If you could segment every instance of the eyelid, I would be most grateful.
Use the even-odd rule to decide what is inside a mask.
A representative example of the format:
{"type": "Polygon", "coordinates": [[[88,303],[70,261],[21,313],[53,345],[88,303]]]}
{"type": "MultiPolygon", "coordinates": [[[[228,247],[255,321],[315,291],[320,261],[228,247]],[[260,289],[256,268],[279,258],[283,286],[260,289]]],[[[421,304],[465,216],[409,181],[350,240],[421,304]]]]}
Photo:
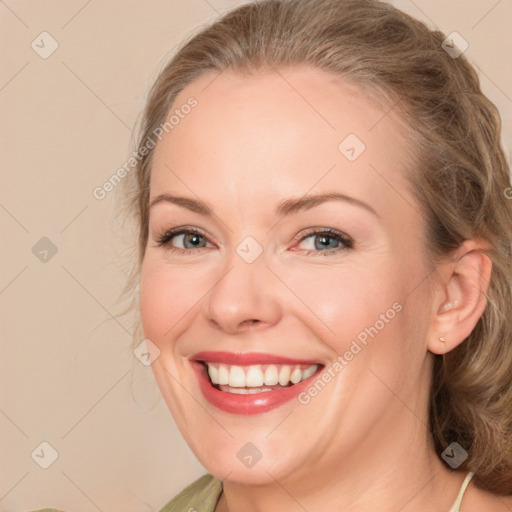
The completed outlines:
{"type": "MultiPolygon", "coordinates": [[[[211,243],[207,234],[202,230],[198,228],[190,226],[179,226],[165,230],[160,234],[156,236],[157,247],[166,247],[174,237],[183,235],[192,234],[196,234],[204,238],[208,242],[206,243],[211,243]]],[[[190,252],[190,249],[183,249],[176,247],[170,247],[169,250],[181,251],[186,252],[190,252]]]]}
{"type": "Polygon", "coordinates": [[[313,228],[308,228],[304,231],[303,231],[294,236],[293,241],[300,241],[314,234],[330,234],[338,236],[348,241],[350,240],[353,241],[352,237],[338,230],[333,228],[323,227],[311,227],[313,228]]]}
{"type": "Polygon", "coordinates": [[[332,249],[328,249],[324,251],[303,249],[307,255],[313,254],[318,255],[328,255],[337,254],[343,251],[354,249],[355,239],[343,232],[333,228],[315,227],[300,233],[294,237],[294,241],[301,242],[314,235],[320,236],[321,235],[326,235],[332,238],[338,238],[344,246],[332,249]]]}
{"type": "MultiPolygon", "coordinates": [[[[323,251],[319,250],[301,249],[307,255],[313,254],[318,255],[330,255],[353,249],[355,241],[354,238],[341,231],[333,228],[321,227],[312,227],[295,235],[292,240],[299,243],[314,235],[326,235],[332,238],[337,238],[341,241],[343,246],[323,251]]],[[[205,239],[207,244],[213,244],[209,240],[208,235],[202,230],[198,228],[190,226],[180,226],[166,230],[161,234],[157,236],[157,247],[162,247],[171,252],[183,254],[194,252],[201,249],[206,249],[209,247],[201,247],[185,249],[176,247],[170,245],[171,240],[177,236],[192,234],[196,234],[205,239]]]]}

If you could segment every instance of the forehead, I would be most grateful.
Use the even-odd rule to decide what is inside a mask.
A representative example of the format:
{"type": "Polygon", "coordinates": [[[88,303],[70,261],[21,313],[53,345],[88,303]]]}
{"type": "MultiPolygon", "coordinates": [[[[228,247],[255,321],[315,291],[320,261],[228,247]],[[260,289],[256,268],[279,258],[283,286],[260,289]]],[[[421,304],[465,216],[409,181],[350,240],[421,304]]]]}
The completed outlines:
{"type": "Polygon", "coordinates": [[[208,73],[190,84],[178,95],[170,112],[178,122],[165,134],[155,150],[151,180],[151,197],[169,191],[199,196],[210,203],[222,199],[223,206],[231,202],[241,208],[261,204],[261,197],[278,202],[282,197],[301,196],[309,192],[320,193],[336,190],[372,202],[376,209],[389,207],[389,201],[397,203],[398,195],[408,196],[405,174],[409,153],[398,116],[387,106],[369,99],[358,86],[322,71],[302,68],[267,70],[249,76],[227,71],[220,74],[208,73]],[[181,108],[193,97],[197,103],[193,109],[181,108]]]}

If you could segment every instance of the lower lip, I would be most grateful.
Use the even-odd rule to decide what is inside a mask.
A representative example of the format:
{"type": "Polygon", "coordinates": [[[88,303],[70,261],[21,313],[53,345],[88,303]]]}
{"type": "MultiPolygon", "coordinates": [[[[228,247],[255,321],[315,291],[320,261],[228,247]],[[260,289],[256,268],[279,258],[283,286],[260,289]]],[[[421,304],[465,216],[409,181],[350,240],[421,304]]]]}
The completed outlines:
{"type": "Polygon", "coordinates": [[[322,369],[318,370],[315,374],[301,382],[292,386],[281,389],[252,394],[237,394],[221,391],[214,387],[207,376],[207,371],[204,365],[197,361],[192,361],[192,366],[198,377],[200,388],[207,401],[221,410],[232,414],[245,415],[250,415],[264,413],[280,406],[287,402],[292,400],[309,386],[311,379],[315,378],[322,369]]]}

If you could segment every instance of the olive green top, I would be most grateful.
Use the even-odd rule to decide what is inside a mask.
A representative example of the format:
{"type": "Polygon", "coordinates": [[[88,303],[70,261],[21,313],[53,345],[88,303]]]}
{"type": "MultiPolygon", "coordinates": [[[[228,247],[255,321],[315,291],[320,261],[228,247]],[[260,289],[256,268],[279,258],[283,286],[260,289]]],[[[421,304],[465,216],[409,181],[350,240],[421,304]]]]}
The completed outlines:
{"type": "Polygon", "coordinates": [[[162,508],[159,512],[214,512],[218,501],[222,492],[222,482],[214,477],[210,474],[205,474],[187,487],[176,496],[162,508]]]}
{"type": "MultiPolygon", "coordinates": [[[[163,507],[159,512],[214,512],[219,498],[222,492],[222,482],[214,477],[210,474],[205,474],[184,489],[163,507]]],[[[46,508],[32,512],[63,512],[56,509],[50,508],[46,508]]]]}

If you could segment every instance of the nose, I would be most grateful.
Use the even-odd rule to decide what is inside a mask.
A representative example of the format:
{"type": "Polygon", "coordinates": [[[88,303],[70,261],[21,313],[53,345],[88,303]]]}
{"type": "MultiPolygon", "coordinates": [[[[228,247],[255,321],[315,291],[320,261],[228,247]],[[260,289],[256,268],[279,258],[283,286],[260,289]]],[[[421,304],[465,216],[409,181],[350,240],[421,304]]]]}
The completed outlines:
{"type": "Polygon", "coordinates": [[[263,255],[250,264],[246,262],[235,253],[222,275],[218,277],[216,283],[203,301],[203,313],[211,326],[228,334],[234,334],[267,328],[278,323],[283,313],[282,304],[279,294],[283,292],[279,288],[277,279],[267,267],[263,255]]]}

